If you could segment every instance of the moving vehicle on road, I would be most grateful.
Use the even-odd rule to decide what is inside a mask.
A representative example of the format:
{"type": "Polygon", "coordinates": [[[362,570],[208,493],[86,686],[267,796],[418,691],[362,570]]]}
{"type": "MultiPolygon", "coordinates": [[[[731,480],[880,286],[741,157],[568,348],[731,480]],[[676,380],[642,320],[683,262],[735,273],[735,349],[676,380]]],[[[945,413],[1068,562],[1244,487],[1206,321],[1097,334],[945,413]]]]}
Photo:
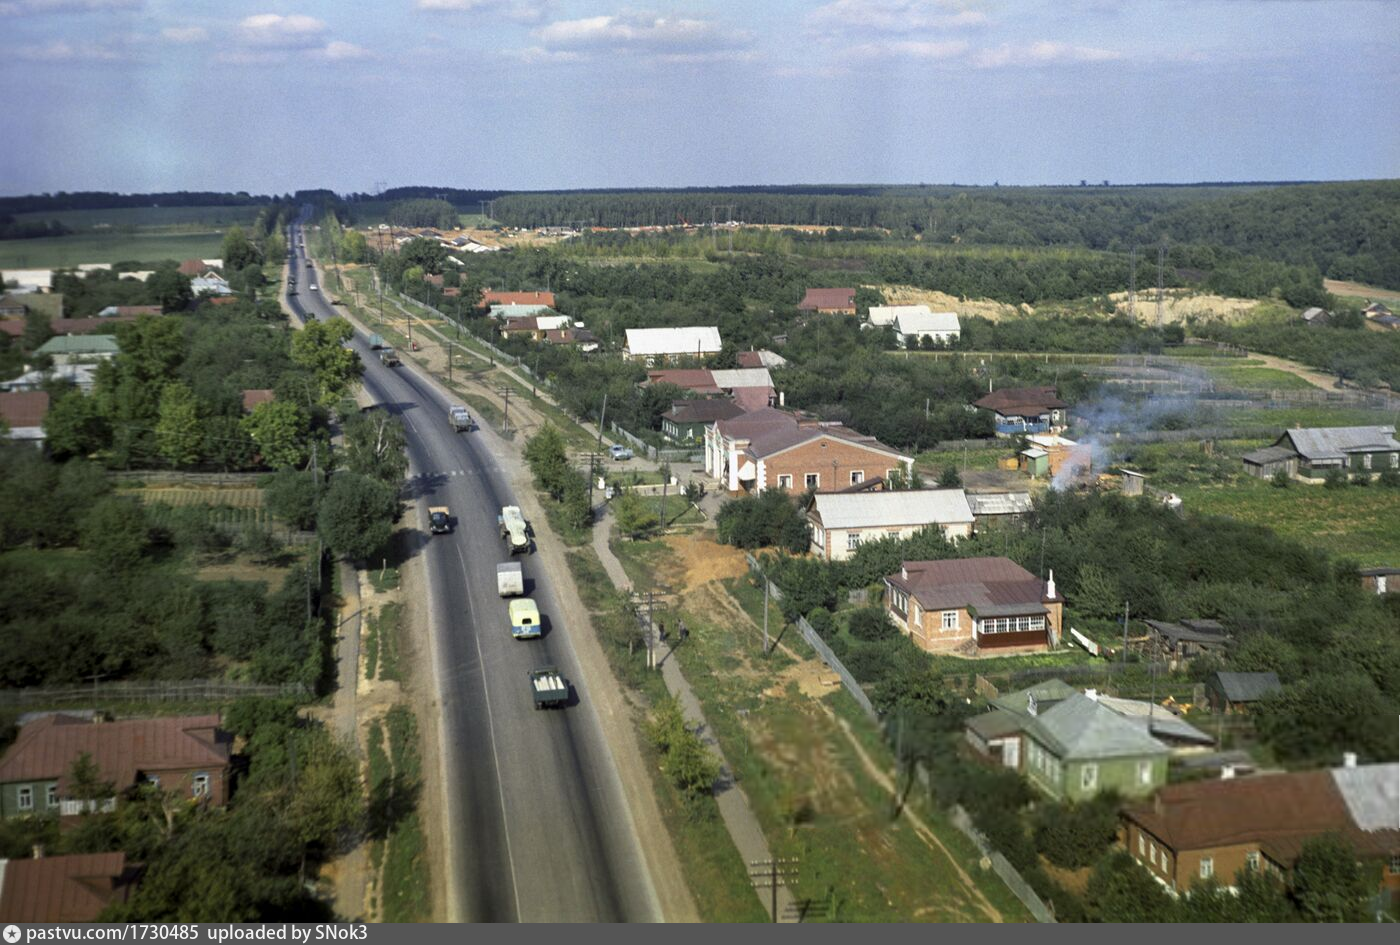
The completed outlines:
{"type": "Polygon", "coordinates": [[[632,450],[619,444],[614,444],[609,447],[609,455],[614,461],[630,460],[634,455],[632,450]]]}
{"type": "Polygon", "coordinates": [[[401,362],[394,349],[386,347],[380,351],[380,360],[383,365],[389,367],[394,367],[399,366],[401,362]]]}
{"type": "Polygon", "coordinates": [[[451,532],[451,515],[448,507],[429,507],[429,529],[432,534],[445,534],[451,532]]]}
{"type": "Polygon", "coordinates": [[[529,639],[538,638],[541,634],[541,622],[539,610],[534,600],[527,598],[519,598],[510,602],[508,609],[512,636],[517,639],[529,639]]]}
{"type": "Polygon", "coordinates": [[[449,407],[448,414],[449,423],[454,431],[458,432],[471,430],[473,422],[471,416],[466,407],[459,405],[454,405],[449,407]]]}
{"type": "Polygon", "coordinates": [[[505,506],[498,517],[498,525],[501,537],[506,541],[511,554],[530,551],[530,542],[528,525],[519,507],[515,506],[505,506]]]}
{"type": "Polygon", "coordinates": [[[506,597],[524,594],[523,564],[518,562],[502,562],[497,565],[497,576],[498,592],[500,596],[506,597]]]}
{"type": "Polygon", "coordinates": [[[309,290],[314,292],[318,291],[318,286],[314,283],[309,284],[309,290]]]}
{"type": "Polygon", "coordinates": [[[369,346],[371,350],[377,350],[386,346],[382,337],[382,336],[376,333],[377,334],[371,334],[369,340],[369,346]]]}
{"type": "Polygon", "coordinates": [[[556,667],[549,666],[530,671],[529,675],[536,710],[566,705],[569,697],[569,683],[556,667]]]}

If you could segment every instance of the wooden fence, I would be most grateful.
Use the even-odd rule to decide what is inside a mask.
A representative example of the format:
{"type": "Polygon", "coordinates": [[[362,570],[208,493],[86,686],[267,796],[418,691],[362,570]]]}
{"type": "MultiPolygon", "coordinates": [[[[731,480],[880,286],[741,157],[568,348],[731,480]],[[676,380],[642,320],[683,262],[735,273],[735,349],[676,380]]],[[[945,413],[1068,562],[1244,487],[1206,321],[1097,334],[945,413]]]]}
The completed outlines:
{"type": "Polygon", "coordinates": [[[138,482],[148,486],[185,486],[193,488],[220,487],[257,488],[266,473],[244,472],[213,473],[166,470],[136,470],[120,471],[108,471],[108,477],[118,482],[138,482]]]}
{"type": "Polygon", "coordinates": [[[60,687],[41,687],[0,690],[0,706],[15,707],[107,702],[227,701],[246,696],[301,699],[311,696],[306,687],[300,683],[264,684],[223,680],[201,680],[155,681],[116,681],[60,687]]]}

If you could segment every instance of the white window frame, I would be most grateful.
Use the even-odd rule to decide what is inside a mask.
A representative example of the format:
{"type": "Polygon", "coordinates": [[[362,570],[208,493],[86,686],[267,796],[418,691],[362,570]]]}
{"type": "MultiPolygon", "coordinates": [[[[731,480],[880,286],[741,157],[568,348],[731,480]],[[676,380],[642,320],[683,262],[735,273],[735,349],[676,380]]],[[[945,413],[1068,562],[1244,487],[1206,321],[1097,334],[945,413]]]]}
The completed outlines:
{"type": "Polygon", "coordinates": [[[1214,870],[1213,857],[1202,857],[1199,864],[1198,872],[1200,879],[1210,879],[1214,874],[1214,870]]]}
{"type": "Polygon", "coordinates": [[[1138,761],[1137,769],[1139,785],[1146,786],[1152,784],[1153,763],[1149,760],[1138,761]]]}
{"type": "Polygon", "coordinates": [[[24,812],[32,811],[34,808],[34,794],[33,787],[29,785],[19,786],[16,793],[16,810],[24,812]]]}
{"type": "Polygon", "coordinates": [[[1140,857],[1146,855],[1146,840],[1144,835],[1139,831],[1138,838],[1138,852],[1140,857]]]}
{"type": "Polygon", "coordinates": [[[941,631],[955,631],[959,629],[958,611],[954,610],[945,610],[941,612],[940,627],[941,631]]]}
{"type": "Polygon", "coordinates": [[[863,470],[853,470],[850,474],[850,483],[854,485],[863,483],[864,479],[864,474],[863,470]]]}
{"type": "Polygon", "coordinates": [[[197,798],[211,796],[211,778],[207,772],[199,772],[192,776],[191,781],[191,796],[197,798]]]}
{"type": "Polygon", "coordinates": [[[1393,452],[1389,454],[1391,468],[1400,468],[1400,452],[1393,452]]]}
{"type": "Polygon", "coordinates": [[[1149,862],[1155,867],[1157,864],[1157,855],[1158,851],[1154,842],[1150,845],[1149,862]]]}
{"type": "Polygon", "coordinates": [[[805,488],[820,488],[820,473],[806,473],[804,476],[804,484],[805,488]]]}
{"type": "Polygon", "coordinates": [[[848,531],[846,535],[847,540],[846,547],[846,551],[854,551],[859,548],[861,541],[861,533],[858,531],[848,531]]]}
{"type": "Polygon", "coordinates": [[[1363,456],[1363,468],[1367,470],[1372,469],[1372,454],[1366,452],[1363,456]]]}
{"type": "Polygon", "coordinates": [[[779,474],[777,477],[777,487],[783,489],[790,491],[792,487],[793,477],[791,474],[779,474]]]}
{"type": "Polygon", "coordinates": [[[1086,791],[1091,790],[1096,790],[1098,786],[1098,765],[1095,763],[1085,763],[1081,769],[1081,789],[1086,791]]]}
{"type": "Polygon", "coordinates": [[[1246,868],[1252,872],[1258,872],[1260,868],[1260,854],[1257,850],[1246,853],[1246,868]]]}

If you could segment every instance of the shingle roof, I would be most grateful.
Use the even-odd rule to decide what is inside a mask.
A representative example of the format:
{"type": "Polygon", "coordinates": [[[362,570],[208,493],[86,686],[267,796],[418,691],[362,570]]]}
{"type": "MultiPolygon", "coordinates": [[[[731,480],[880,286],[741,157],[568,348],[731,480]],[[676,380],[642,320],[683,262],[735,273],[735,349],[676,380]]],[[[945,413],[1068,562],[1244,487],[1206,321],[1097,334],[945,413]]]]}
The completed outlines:
{"type": "Polygon", "coordinates": [[[502,333],[506,333],[518,331],[536,331],[538,327],[536,317],[511,317],[506,319],[505,323],[501,328],[502,333]]]}
{"type": "Polygon", "coordinates": [[[44,391],[17,391],[0,393],[0,417],[12,430],[21,428],[38,427],[42,425],[49,407],[49,394],[44,391]]]}
{"type": "Polygon", "coordinates": [[[1030,697],[1034,695],[1039,710],[1047,708],[1054,704],[1078,693],[1078,690],[1059,679],[1050,679],[1021,690],[1001,695],[992,700],[992,705],[1026,714],[1030,697]]]}
{"type": "Polygon", "coordinates": [[[1370,426],[1295,429],[1286,431],[1283,436],[1292,442],[1298,453],[1310,460],[1342,459],[1346,453],[1357,451],[1391,451],[1400,450],[1400,443],[1393,437],[1397,429],[1393,426],[1374,425],[1370,426]]]}
{"type": "Polygon", "coordinates": [[[124,720],[98,724],[58,713],[25,726],[0,763],[0,784],[19,781],[58,780],[62,791],[72,763],[83,753],[90,754],[105,780],[113,781],[119,789],[134,783],[138,772],[209,766],[220,768],[229,763],[231,745],[227,737],[218,734],[218,715],[124,720]]]}
{"type": "Polygon", "coordinates": [[[1149,619],[1142,621],[1167,640],[1215,644],[1223,644],[1229,635],[1218,621],[1201,620],[1179,623],[1149,619]]]}
{"type": "Polygon", "coordinates": [[[1002,738],[1020,732],[1024,725],[1024,716],[1000,707],[969,719],[965,723],[966,727],[984,739],[1002,738]]]}
{"type": "Polygon", "coordinates": [[[1236,672],[1218,671],[1214,675],[1223,694],[1230,702],[1244,702],[1255,701],[1282,688],[1276,672],[1236,672]]]}
{"type": "Polygon", "coordinates": [[[895,492],[891,491],[818,494],[810,511],[826,528],[850,528],[969,524],[974,520],[965,495],[962,489],[934,489],[895,492]]]}
{"type": "Polygon", "coordinates": [[[717,430],[725,436],[737,439],[750,439],[771,431],[784,429],[797,425],[797,420],[791,413],[771,407],[765,407],[760,409],[748,411],[732,419],[720,421],[717,425],[717,430]]]}
{"type": "Polygon", "coordinates": [[[671,410],[663,415],[663,419],[668,419],[675,423],[709,423],[735,417],[743,413],[742,408],[731,401],[723,399],[705,399],[701,400],[691,400],[673,401],[671,410]]]}
{"type": "Polygon", "coordinates": [[[138,870],[127,866],[123,852],[57,856],[0,862],[0,922],[27,923],[72,923],[93,921],[109,903],[128,899],[138,870]]]}
{"type": "Polygon", "coordinates": [[[246,389],[241,392],[243,409],[250,412],[258,405],[262,403],[271,402],[275,399],[275,392],[270,389],[246,389]]]}
{"type": "Polygon", "coordinates": [[[1053,751],[1062,759],[1092,759],[1167,754],[1167,745],[1147,734],[1145,726],[1132,722],[1096,700],[1079,692],[1034,717],[1026,724],[1026,731],[1053,751]]]}
{"type": "Polygon", "coordinates": [[[680,327],[626,329],[626,346],[629,353],[634,356],[661,355],[713,354],[721,350],[720,330],[714,326],[688,326],[680,327]]]}
{"type": "Polygon", "coordinates": [[[804,297],[797,307],[802,310],[854,308],[855,288],[808,288],[804,297]]]}
{"type": "Polygon", "coordinates": [[[740,368],[773,368],[787,365],[787,360],[774,352],[765,350],[737,352],[736,359],[740,368]]]}
{"type": "Polygon", "coordinates": [[[1034,510],[1029,492],[1018,493],[968,494],[967,500],[974,516],[1018,514],[1025,514],[1034,510]]]}
{"type": "Polygon", "coordinates": [[[931,561],[905,561],[902,572],[886,577],[887,581],[908,591],[926,610],[972,608],[983,616],[1030,615],[1045,613],[1044,601],[1045,583],[1006,557],[977,557],[973,558],[931,561]]]}
{"type": "Polygon", "coordinates": [[[762,459],[814,440],[829,437],[882,453],[906,461],[913,459],[871,437],[862,435],[839,424],[803,425],[794,423],[790,428],[777,430],[754,436],[746,452],[754,459],[762,459]]]}
{"type": "Polygon", "coordinates": [[[993,410],[1004,415],[1022,416],[1031,414],[1038,415],[1048,410],[1068,408],[1068,404],[1059,398],[1053,385],[1040,387],[1006,388],[994,391],[973,402],[975,406],[993,410]]]}

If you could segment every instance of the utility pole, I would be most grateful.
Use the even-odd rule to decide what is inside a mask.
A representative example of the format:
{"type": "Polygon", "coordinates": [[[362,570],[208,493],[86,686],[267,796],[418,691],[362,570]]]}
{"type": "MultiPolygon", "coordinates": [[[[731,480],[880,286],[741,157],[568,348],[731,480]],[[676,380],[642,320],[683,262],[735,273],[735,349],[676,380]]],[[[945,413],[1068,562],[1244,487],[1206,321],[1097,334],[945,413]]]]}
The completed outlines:
{"type": "Polygon", "coordinates": [[[598,426],[597,452],[601,455],[602,451],[602,441],[604,425],[606,415],[607,399],[607,392],[605,391],[602,404],[598,426]]]}
{"type": "Polygon", "coordinates": [[[1129,602],[1125,600],[1124,623],[1123,650],[1122,662],[1126,663],[1127,659],[1128,641],[1129,609],[1129,602]]]}
{"type": "Polygon", "coordinates": [[[769,635],[769,605],[770,583],[766,576],[763,572],[764,588],[763,631],[763,651],[765,656],[769,654],[770,650],[769,635]]]}
{"type": "Polygon", "coordinates": [[[1130,254],[1130,263],[1128,303],[1128,314],[1131,319],[1135,319],[1136,287],[1136,265],[1137,247],[1135,244],[1131,247],[1130,254]]]}
{"type": "Polygon", "coordinates": [[[445,339],[444,344],[447,356],[447,369],[449,384],[452,384],[453,353],[452,348],[452,342],[445,339]]]}
{"type": "Polygon", "coordinates": [[[778,921],[777,902],[777,891],[779,887],[795,885],[798,881],[798,858],[772,858],[774,859],[750,861],[750,876],[755,887],[761,889],[766,887],[770,889],[771,920],[775,925],[778,921]]]}
{"type": "Polygon", "coordinates": [[[503,397],[504,403],[502,433],[506,433],[509,429],[508,417],[509,401],[511,391],[509,387],[504,386],[497,389],[497,393],[503,397]]]}

